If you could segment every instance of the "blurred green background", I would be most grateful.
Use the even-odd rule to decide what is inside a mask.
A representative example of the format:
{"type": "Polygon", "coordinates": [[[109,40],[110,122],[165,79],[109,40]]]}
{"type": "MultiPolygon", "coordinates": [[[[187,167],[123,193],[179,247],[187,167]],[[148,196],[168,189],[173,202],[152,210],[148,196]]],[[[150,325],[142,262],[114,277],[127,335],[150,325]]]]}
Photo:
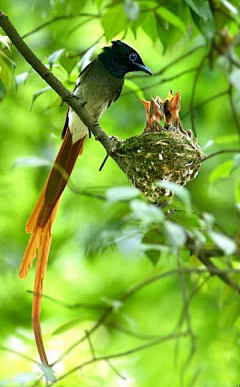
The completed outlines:
{"type": "MultiPolygon", "coordinates": [[[[194,106],[221,92],[225,94],[194,110],[194,121],[199,143],[207,154],[222,149],[238,147],[239,143],[240,74],[239,43],[239,1],[151,1],[11,0],[1,0],[1,8],[9,17],[22,36],[53,18],[53,22],[26,37],[26,42],[44,63],[48,63],[67,88],[72,89],[83,64],[113,38],[122,39],[137,49],[146,64],[155,73],[164,68],[162,75],[153,77],[129,76],[119,100],[111,106],[100,122],[108,134],[124,138],[141,133],[145,125],[145,113],[140,98],[149,99],[156,95],[167,96],[169,90],[180,91],[182,123],[185,129],[192,128],[189,110],[192,101],[194,106]],[[191,54],[176,60],[194,48],[202,46],[191,54]],[[209,54],[199,72],[199,66],[205,54],[209,54]],[[215,42],[222,52],[213,49],[215,42]],[[231,108],[231,95],[235,110],[231,108]],[[196,86],[193,102],[194,81],[196,86]]],[[[128,185],[126,177],[110,158],[102,171],[98,171],[105,154],[103,147],[93,139],[87,141],[83,155],[78,161],[72,176],[72,182],[78,193],[66,188],[54,228],[48,271],[44,286],[44,294],[65,302],[65,306],[48,299],[43,299],[42,323],[44,340],[50,361],[55,361],[69,346],[77,341],[101,317],[102,309],[72,308],[67,306],[82,303],[113,306],[114,311],[90,338],[97,356],[120,353],[144,344],[153,339],[189,328],[186,314],[181,329],[178,324],[183,304],[183,293],[178,275],[169,276],[147,286],[122,303],[117,301],[126,291],[146,279],[177,267],[175,254],[163,253],[155,266],[139,247],[141,236],[133,227],[131,237],[121,232],[121,222],[128,224],[129,203],[113,203],[84,195],[84,193],[103,194],[107,188],[128,185]]],[[[29,237],[25,233],[25,225],[50,168],[46,164],[53,161],[61,143],[61,135],[67,108],[51,89],[40,92],[47,85],[30,67],[12,45],[8,50],[5,39],[1,39],[0,71],[1,121],[0,252],[0,335],[2,350],[0,354],[0,386],[36,386],[45,383],[39,378],[40,370],[36,364],[5,349],[13,350],[37,360],[37,355],[31,327],[31,294],[26,292],[33,287],[34,269],[26,280],[18,279],[18,268],[29,237]]],[[[192,273],[185,277],[185,290],[189,294],[203,281],[202,286],[194,296],[189,309],[191,324],[196,340],[193,349],[191,337],[174,339],[108,362],[96,362],[58,382],[58,386],[162,386],[184,386],[225,387],[238,385],[240,381],[239,358],[240,353],[239,296],[218,279],[192,273]]],[[[234,153],[224,153],[203,163],[198,177],[187,186],[190,193],[194,210],[199,213],[211,213],[224,233],[234,240],[239,228],[239,215],[236,205],[240,200],[239,157],[234,153]]],[[[55,365],[54,369],[58,377],[91,358],[90,343],[86,340],[55,365]]],[[[200,264],[195,257],[183,256],[184,266],[198,268],[200,264]]]]}

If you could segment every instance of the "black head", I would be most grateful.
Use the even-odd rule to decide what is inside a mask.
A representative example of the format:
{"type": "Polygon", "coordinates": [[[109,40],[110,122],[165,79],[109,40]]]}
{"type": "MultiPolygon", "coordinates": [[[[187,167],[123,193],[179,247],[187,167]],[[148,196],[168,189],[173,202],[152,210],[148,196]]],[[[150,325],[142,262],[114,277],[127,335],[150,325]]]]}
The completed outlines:
{"type": "Polygon", "coordinates": [[[119,40],[115,40],[117,41],[112,41],[112,46],[104,47],[102,53],[98,57],[100,61],[109,72],[113,75],[118,78],[123,78],[127,72],[142,71],[150,75],[152,74],[149,68],[145,66],[138,52],[128,45],[119,40]]]}

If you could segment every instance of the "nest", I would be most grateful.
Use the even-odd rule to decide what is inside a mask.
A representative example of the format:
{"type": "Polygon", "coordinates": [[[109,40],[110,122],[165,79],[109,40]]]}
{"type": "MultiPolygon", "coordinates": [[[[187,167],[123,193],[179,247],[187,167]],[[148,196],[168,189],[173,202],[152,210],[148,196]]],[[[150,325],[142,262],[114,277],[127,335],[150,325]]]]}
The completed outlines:
{"type": "Polygon", "coordinates": [[[159,186],[159,181],[165,180],[179,184],[184,185],[197,176],[204,155],[197,141],[193,136],[191,131],[185,131],[182,127],[179,117],[180,103],[180,97],[179,92],[174,96],[170,93],[166,99],[158,97],[150,101],[143,101],[147,115],[147,122],[143,133],[138,136],[131,137],[123,141],[116,141],[115,145],[110,155],[117,163],[127,176],[131,183],[136,187],[141,190],[148,200],[158,205],[166,205],[173,193],[159,186]],[[164,121],[162,126],[161,120],[164,121]]]}

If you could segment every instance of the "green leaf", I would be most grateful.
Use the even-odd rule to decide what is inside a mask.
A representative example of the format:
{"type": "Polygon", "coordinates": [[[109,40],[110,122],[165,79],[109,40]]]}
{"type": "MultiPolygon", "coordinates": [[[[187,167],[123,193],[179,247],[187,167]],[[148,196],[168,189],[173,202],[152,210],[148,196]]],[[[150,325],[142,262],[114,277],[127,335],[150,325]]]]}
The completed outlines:
{"type": "Polygon", "coordinates": [[[0,93],[2,97],[3,97],[9,88],[11,84],[13,72],[16,66],[15,62],[14,62],[9,58],[1,51],[0,52],[0,75],[1,87],[0,93]]]}
{"type": "Polygon", "coordinates": [[[5,46],[10,52],[10,40],[8,36],[4,35],[0,35],[0,44],[1,42],[3,46],[5,46]]]}
{"type": "Polygon", "coordinates": [[[200,224],[203,220],[204,224],[204,228],[205,227],[208,229],[212,229],[213,226],[215,221],[215,217],[212,214],[208,213],[203,213],[202,216],[203,219],[200,222],[200,224]]]}
{"type": "Polygon", "coordinates": [[[51,166],[52,164],[49,160],[42,158],[34,156],[30,157],[19,157],[16,159],[15,160],[12,165],[12,168],[19,167],[34,167],[47,166],[51,166]]]}
{"type": "Polygon", "coordinates": [[[29,71],[25,71],[27,72],[24,72],[15,76],[15,82],[17,87],[22,83],[24,83],[28,77],[29,75],[29,71]]]}
{"type": "Polygon", "coordinates": [[[233,166],[231,172],[231,173],[235,171],[240,165],[240,153],[238,153],[238,154],[234,156],[233,162],[233,166]]]}
{"type": "Polygon", "coordinates": [[[202,34],[207,40],[211,40],[213,37],[215,33],[215,27],[214,20],[211,14],[210,12],[210,15],[211,17],[206,18],[208,19],[204,19],[200,16],[192,11],[191,12],[192,18],[197,27],[202,34]]]}
{"type": "Polygon", "coordinates": [[[79,319],[74,319],[68,322],[63,324],[56,329],[52,334],[52,336],[55,336],[63,333],[69,330],[78,325],[82,322],[82,320],[78,318],[79,319]]]}
{"type": "Polygon", "coordinates": [[[139,5],[136,1],[132,0],[124,0],[124,9],[129,20],[134,20],[138,18],[139,13],[139,9],[140,9],[139,5]]]}
{"type": "Polygon", "coordinates": [[[144,251],[145,255],[149,258],[153,265],[156,265],[160,257],[160,253],[159,248],[157,249],[154,247],[157,245],[162,244],[164,243],[163,239],[163,235],[158,232],[155,230],[150,230],[150,231],[146,233],[142,239],[142,244],[141,246],[144,251]]]}
{"type": "Polygon", "coordinates": [[[106,11],[102,17],[101,20],[102,25],[105,32],[106,37],[107,41],[111,40],[114,36],[123,31],[128,27],[128,22],[126,14],[124,11],[123,6],[122,4],[117,4],[106,11]]]}
{"type": "Polygon", "coordinates": [[[160,16],[156,14],[156,19],[158,35],[159,39],[162,44],[163,48],[163,55],[168,48],[172,49],[173,46],[182,39],[183,35],[183,34],[180,29],[173,26],[169,26],[169,25],[170,24],[163,20],[160,16]]]}
{"type": "Polygon", "coordinates": [[[55,62],[56,63],[60,58],[64,52],[66,50],[63,48],[58,50],[57,50],[52,53],[48,58],[48,62],[50,67],[50,70],[55,62]]]}
{"type": "Polygon", "coordinates": [[[130,79],[126,79],[124,83],[124,87],[125,86],[136,94],[140,100],[145,99],[144,93],[139,86],[139,85],[132,80],[130,79]]]}
{"type": "Polygon", "coordinates": [[[137,37],[137,31],[143,24],[148,16],[148,13],[146,12],[140,12],[140,13],[137,18],[136,20],[135,18],[135,20],[131,22],[130,26],[132,30],[135,37],[136,39],[137,37]]]}
{"type": "Polygon", "coordinates": [[[118,186],[120,187],[115,187],[111,188],[106,191],[106,196],[107,200],[111,202],[128,201],[139,196],[141,193],[137,188],[129,186],[118,186]]]}
{"type": "Polygon", "coordinates": [[[233,167],[233,160],[229,160],[217,166],[211,173],[209,177],[209,182],[212,183],[220,179],[228,178],[229,177],[233,167]]]}
{"type": "Polygon", "coordinates": [[[225,7],[226,9],[227,7],[227,10],[236,15],[238,14],[238,11],[236,7],[227,0],[220,0],[221,2],[225,7]]]}
{"type": "Polygon", "coordinates": [[[49,86],[47,86],[43,88],[38,90],[35,92],[34,93],[32,99],[30,110],[32,110],[34,104],[37,98],[46,92],[52,89],[51,88],[50,86],[49,86]]]}
{"type": "Polygon", "coordinates": [[[158,36],[157,22],[156,17],[154,13],[149,13],[147,17],[142,25],[142,27],[144,31],[149,37],[154,43],[157,40],[158,36]]]}
{"type": "Polygon", "coordinates": [[[6,93],[6,89],[4,85],[1,80],[0,78],[0,99],[1,101],[6,93]]]}
{"type": "Polygon", "coordinates": [[[240,308],[239,297],[235,294],[231,294],[231,296],[229,296],[225,299],[221,309],[220,318],[220,323],[222,328],[225,329],[232,329],[234,324],[239,317],[240,313],[240,308]]]}
{"type": "Polygon", "coordinates": [[[49,110],[60,106],[62,102],[62,100],[60,96],[59,95],[55,95],[54,98],[51,99],[51,101],[47,107],[47,110],[49,110]]]}
{"type": "Polygon", "coordinates": [[[158,224],[163,222],[164,220],[164,215],[161,209],[153,204],[149,204],[143,201],[139,200],[134,200],[130,203],[130,207],[132,211],[132,216],[137,219],[141,221],[144,225],[148,225],[149,224],[154,223],[158,224]]]}
{"type": "Polygon", "coordinates": [[[227,236],[223,234],[215,232],[216,231],[209,231],[209,235],[212,240],[226,255],[230,255],[234,253],[236,249],[236,245],[234,241],[227,236]]]}
{"type": "Polygon", "coordinates": [[[186,241],[187,237],[185,231],[183,227],[177,224],[170,221],[166,221],[168,222],[165,222],[165,232],[168,240],[171,246],[178,247],[180,247],[184,245],[186,241]]]}
{"type": "Polygon", "coordinates": [[[178,28],[184,33],[186,32],[186,26],[178,16],[166,8],[165,7],[161,7],[156,11],[158,15],[171,24],[178,28]]]}
{"type": "Polygon", "coordinates": [[[206,21],[210,17],[211,13],[210,7],[208,2],[204,0],[184,0],[187,5],[189,6],[192,11],[206,21]]]}
{"type": "Polygon", "coordinates": [[[191,211],[191,200],[190,195],[187,189],[180,185],[169,181],[164,180],[157,182],[157,185],[170,191],[174,193],[183,203],[187,212],[190,213],[191,211]]]}
{"type": "Polygon", "coordinates": [[[235,195],[236,203],[240,203],[240,182],[238,182],[235,192],[235,195]]]}

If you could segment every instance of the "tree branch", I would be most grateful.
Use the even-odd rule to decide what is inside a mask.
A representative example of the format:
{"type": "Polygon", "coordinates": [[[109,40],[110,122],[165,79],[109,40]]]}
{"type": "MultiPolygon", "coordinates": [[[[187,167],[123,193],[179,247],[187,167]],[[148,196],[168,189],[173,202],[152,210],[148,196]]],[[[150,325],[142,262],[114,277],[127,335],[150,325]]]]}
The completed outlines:
{"type": "Polygon", "coordinates": [[[25,43],[7,16],[0,10],[0,25],[18,50],[35,71],[49,84],[62,99],[64,101],[75,111],[84,123],[88,128],[94,135],[96,139],[100,141],[108,153],[111,153],[115,140],[108,136],[96,121],[91,117],[89,115],[84,107],[80,103],[62,84],[54,75],[37,57],[25,43]]]}

